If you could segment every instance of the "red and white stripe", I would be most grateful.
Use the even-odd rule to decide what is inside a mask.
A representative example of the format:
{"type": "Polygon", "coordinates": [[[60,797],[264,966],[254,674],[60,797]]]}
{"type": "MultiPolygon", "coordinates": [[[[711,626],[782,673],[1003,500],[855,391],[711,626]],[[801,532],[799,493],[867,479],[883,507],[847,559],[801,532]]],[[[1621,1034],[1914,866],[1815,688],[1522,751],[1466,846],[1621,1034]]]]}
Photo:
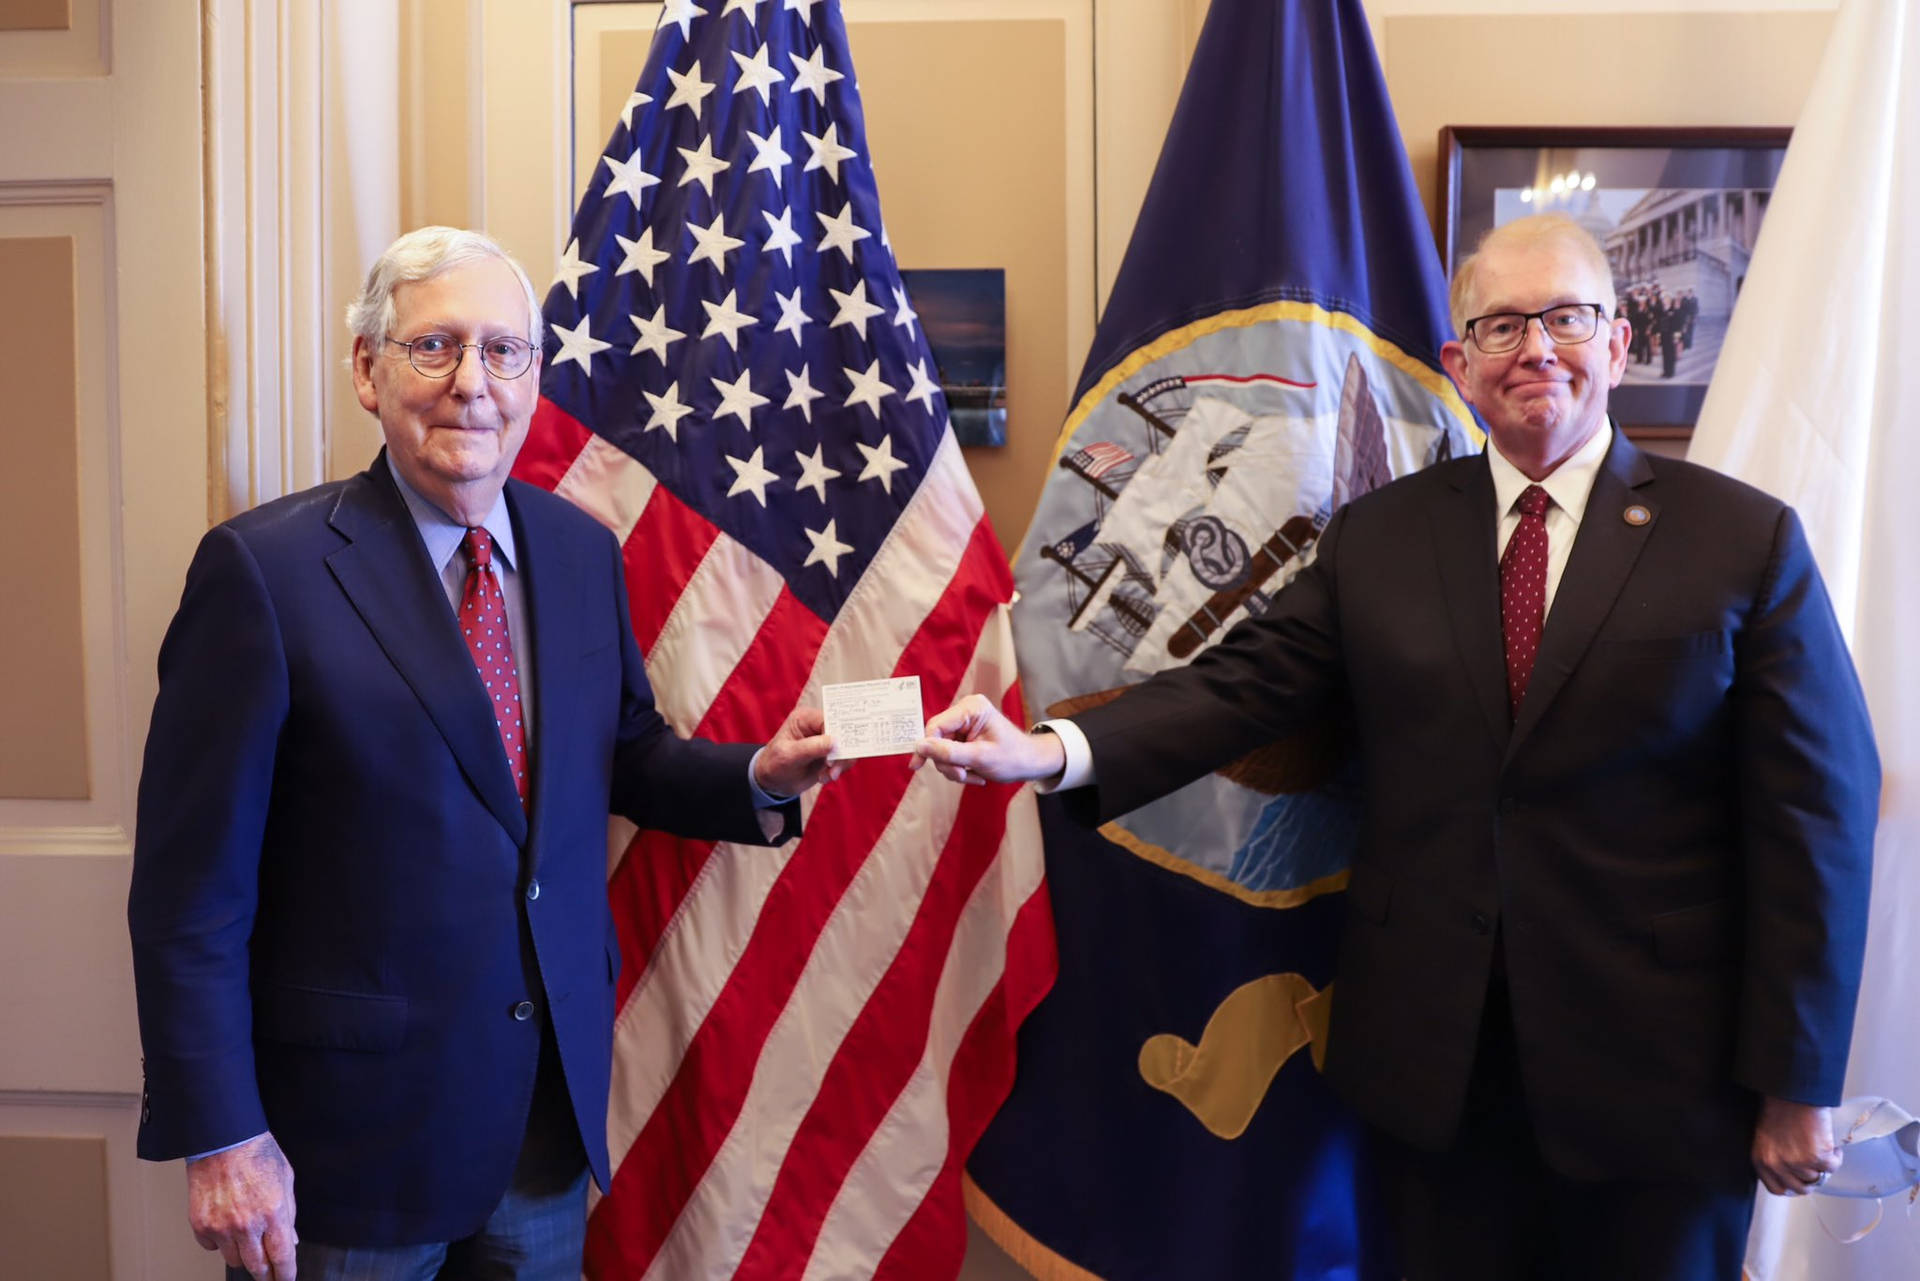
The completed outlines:
{"type": "MultiPolygon", "coordinates": [[[[954,787],[930,771],[909,775],[903,758],[877,758],[807,799],[805,835],[781,849],[716,846],[639,832],[610,869],[609,890],[628,963],[617,1021],[608,1127],[615,1183],[591,1214],[587,1267],[594,1278],[952,1277],[966,1242],[958,1176],[966,1155],[1011,1083],[1014,1030],[1051,983],[1055,965],[1036,813],[1026,789],[954,787]]],[[[1012,582],[951,434],[830,629],[797,602],[767,564],[679,502],[636,462],[543,403],[519,472],[563,493],[611,527],[626,547],[635,627],[662,712],[679,731],[732,741],[764,741],[796,704],[817,703],[821,684],[917,673],[930,711],[976,689],[1022,715],[1006,609],[1012,582]]]]}

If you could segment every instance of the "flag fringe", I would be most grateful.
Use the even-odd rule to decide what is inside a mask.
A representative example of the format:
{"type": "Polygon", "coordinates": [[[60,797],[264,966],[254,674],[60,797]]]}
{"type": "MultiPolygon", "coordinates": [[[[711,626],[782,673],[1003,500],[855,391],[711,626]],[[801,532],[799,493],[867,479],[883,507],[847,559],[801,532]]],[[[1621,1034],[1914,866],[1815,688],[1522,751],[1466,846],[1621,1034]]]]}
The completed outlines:
{"type": "Polygon", "coordinates": [[[1345,891],[1351,873],[1344,869],[1298,887],[1269,890],[1253,890],[1136,836],[1116,822],[1108,822],[1099,828],[1100,834],[1116,845],[1164,870],[1193,879],[1204,886],[1254,907],[1284,909],[1300,906],[1322,895],[1345,891]]]}
{"type": "Polygon", "coordinates": [[[1076,1265],[1038,1241],[1003,1211],[975,1182],[970,1175],[962,1174],[963,1199],[970,1218],[1003,1252],[1038,1281],[1104,1281],[1098,1275],[1076,1265]]]}

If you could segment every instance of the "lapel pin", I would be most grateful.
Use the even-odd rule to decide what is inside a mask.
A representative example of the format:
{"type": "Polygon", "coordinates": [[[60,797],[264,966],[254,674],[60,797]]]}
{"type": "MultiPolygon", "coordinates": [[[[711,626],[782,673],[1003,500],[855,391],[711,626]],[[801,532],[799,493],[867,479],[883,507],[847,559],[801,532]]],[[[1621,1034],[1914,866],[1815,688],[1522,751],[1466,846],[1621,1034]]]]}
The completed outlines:
{"type": "Polygon", "coordinates": [[[1636,504],[1626,507],[1622,514],[1623,520],[1630,525],[1638,527],[1646,525],[1651,519],[1651,512],[1646,506],[1636,504]]]}

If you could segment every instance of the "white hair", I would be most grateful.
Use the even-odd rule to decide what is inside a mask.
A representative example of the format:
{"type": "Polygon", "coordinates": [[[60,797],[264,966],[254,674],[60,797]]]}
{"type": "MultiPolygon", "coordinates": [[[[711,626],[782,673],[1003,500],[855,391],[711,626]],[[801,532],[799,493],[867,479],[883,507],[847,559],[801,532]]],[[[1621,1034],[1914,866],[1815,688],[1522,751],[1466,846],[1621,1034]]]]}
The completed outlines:
{"type": "Polygon", "coordinates": [[[393,292],[399,285],[430,280],[464,264],[494,258],[510,267],[524,290],[530,318],[528,340],[536,349],[542,345],[544,330],[539,300],[524,269],[497,242],[480,232],[443,226],[425,226],[403,234],[386,249],[370,269],[361,292],[348,306],[345,319],[351,333],[376,347],[389,332],[394,320],[393,292]]]}
{"type": "Polygon", "coordinates": [[[1616,318],[1617,301],[1610,264],[1601,245],[1587,229],[1562,214],[1541,214],[1518,219],[1489,230],[1480,239],[1474,253],[1462,261],[1457,269],[1448,294],[1451,318],[1456,335],[1464,339],[1463,329],[1471,309],[1479,306],[1475,291],[1478,267],[1485,252],[1512,244],[1528,246],[1554,240],[1566,246],[1591,269],[1599,283],[1602,297],[1592,300],[1605,305],[1603,324],[1616,318]]]}

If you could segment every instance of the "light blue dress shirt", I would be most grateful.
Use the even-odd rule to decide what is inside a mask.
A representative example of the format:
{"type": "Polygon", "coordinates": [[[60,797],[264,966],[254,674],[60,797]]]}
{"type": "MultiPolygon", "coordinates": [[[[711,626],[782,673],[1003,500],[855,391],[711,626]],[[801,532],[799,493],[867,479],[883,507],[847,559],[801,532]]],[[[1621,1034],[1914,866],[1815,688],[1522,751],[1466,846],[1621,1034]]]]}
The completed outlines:
{"type": "MultiPolygon", "coordinates": [[[[537,690],[532,678],[534,637],[527,621],[524,590],[517,569],[517,546],[503,491],[481,523],[494,541],[493,569],[502,589],[509,638],[519,678],[524,740],[531,773],[536,745],[534,733],[537,690]]],[[[420,535],[430,561],[440,579],[453,615],[457,618],[471,564],[462,549],[467,529],[411,487],[388,458],[388,467],[420,535]]]]}

